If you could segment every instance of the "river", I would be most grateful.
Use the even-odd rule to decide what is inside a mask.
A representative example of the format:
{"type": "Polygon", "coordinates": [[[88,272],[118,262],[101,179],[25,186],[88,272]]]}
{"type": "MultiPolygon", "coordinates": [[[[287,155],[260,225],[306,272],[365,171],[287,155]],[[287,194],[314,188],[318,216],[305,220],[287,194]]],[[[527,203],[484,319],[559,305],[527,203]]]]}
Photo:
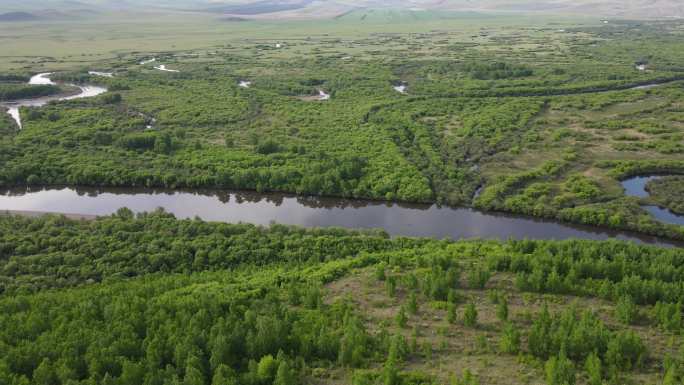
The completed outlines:
{"type": "Polygon", "coordinates": [[[235,223],[244,222],[265,225],[273,222],[310,227],[381,228],[394,236],[413,236],[460,239],[469,238],[496,239],[559,239],[578,238],[600,240],[612,238],[659,245],[673,245],[677,244],[651,237],[625,232],[612,231],[583,226],[577,226],[527,217],[482,212],[468,208],[453,208],[435,205],[405,204],[370,201],[314,197],[299,197],[285,194],[227,191],[185,191],[134,189],[99,189],[66,187],[28,190],[11,190],[0,193],[0,210],[43,212],[54,212],[90,215],[110,215],[123,206],[137,212],[151,211],[160,207],[180,218],[192,218],[197,216],[205,220],[235,223]]]}
{"type": "MultiPolygon", "coordinates": [[[[59,101],[76,99],[97,96],[107,91],[107,88],[91,85],[86,85],[68,84],[71,86],[78,87],[81,92],[71,95],[57,95],[35,98],[4,102],[0,103],[0,107],[7,107],[7,112],[15,121],[20,128],[23,128],[20,113],[20,107],[39,107],[53,101],[59,101]]],[[[32,85],[56,85],[49,77],[52,73],[42,73],[32,77],[28,83],[32,85]]]]}
{"type": "MultiPolygon", "coordinates": [[[[659,245],[679,245],[658,238],[626,232],[571,225],[549,220],[495,213],[487,213],[467,208],[455,208],[432,205],[404,204],[314,197],[298,197],[290,195],[223,191],[177,191],[138,189],[89,189],[65,187],[58,188],[0,191],[0,209],[21,212],[54,212],[90,216],[111,214],[121,207],[127,207],[136,212],[152,211],[160,206],[180,218],[200,217],[205,220],[228,222],[246,222],[264,225],[274,222],[309,227],[384,228],[390,235],[417,236],[458,239],[469,238],[496,239],[559,239],[578,238],[599,240],[612,238],[659,245]]],[[[75,85],[81,92],[70,96],[55,96],[3,103],[20,126],[19,106],[39,107],[55,100],[66,100],[95,96],[107,91],[103,86],[75,85]]],[[[622,182],[627,194],[642,197],[648,196],[643,187],[651,177],[636,177],[622,182]]],[[[656,206],[644,206],[657,220],[684,225],[684,218],[656,206]]],[[[55,84],[49,77],[50,73],[42,73],[31,78],[30,84],[55,84]]],[[[331,96],[319,89],[320,100],[326,100],[331,96]]]]}

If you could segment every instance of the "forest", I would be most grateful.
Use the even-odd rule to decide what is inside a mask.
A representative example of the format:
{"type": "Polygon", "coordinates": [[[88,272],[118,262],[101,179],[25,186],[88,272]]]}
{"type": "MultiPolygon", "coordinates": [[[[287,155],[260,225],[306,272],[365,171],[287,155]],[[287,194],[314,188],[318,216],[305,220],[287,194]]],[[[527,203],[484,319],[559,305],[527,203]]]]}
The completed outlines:
{"type": "Polygon", "coordinates": [[[455,241],[389,237],[382,232],[215,223],[177,219],[162,211],[135,215],[126,208],[93,221],[71,220],[61,216],[26,217],[0,216],[0,381],[5,384],[286,384],[311,383],[394,384],[529,384],[678,384],[684,379],[682,304],[683,297],[684,251],[613,241],[455,241]]]}

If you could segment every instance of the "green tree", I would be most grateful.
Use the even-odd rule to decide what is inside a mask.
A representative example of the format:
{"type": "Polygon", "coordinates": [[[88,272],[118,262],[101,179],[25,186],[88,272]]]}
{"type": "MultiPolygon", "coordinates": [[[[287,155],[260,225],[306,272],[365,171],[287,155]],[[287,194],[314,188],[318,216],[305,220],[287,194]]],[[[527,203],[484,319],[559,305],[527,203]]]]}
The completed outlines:
{"type": "Polygon", "coordinates": [[[257,375],[260,380],[269,382],[273,380],[277,371],[278,367],[278,363],[271,354],[263,356],[260,360],[257,367],[257,375]]]}
{"type": "Polygon", "coordinates": [[[432,359],[433,353],[433,349],[432,345],[429,341],[425,341],[423,344],[422,348],[422,352],[424,359],[429,363],[432,359]]]}
{"type": "Polygon", "coordinates": [[[546,377],[547,385],[574,385],[576,380],[574,365],[566,356],[564,350],[562,350],[558,356],[551,357],[547,362],[545,366],[546,377]]]}
{"type": "Polygon", "coordinates": [[[383,385],[398,385],[400,382],[399,376],[399,372],[397,368],[396,363],[390,362],[386,362],[383,369],[383,385]]]}
{"type": "Polygon", "coordinates": [[[663,380],[662,385],[681,385],[681,383],[679,377],[677,373],[676,367],[672,366],[666,370],[663,380]]]}
{"type": "Polygon", "coordinates": [[[185,375],[183,381],[183,385],[205,385],[204,377],[199,369],[193,366],[191,366],[186,369],[185,375]]]}
{"type": "Polygon", "coordinates": [[[605,356],[606,363],[611,367],[620,370],[630,370],[634,368],[641,367],[648,354],[647,349],[640,337],[634,331],[620,331],[614,335],[612,339],[609,341],[607,350],[605,356]]]}
{"type": "Polygon", "coordinates": [[[452,385],[479,385],[480,383],[478,378],[474,375],[472,373],[469,369],[465,369],[460,377],[461,378],[457,377],[456,376],[452,378],[452,385]]]}
{"type": "Polygon", "coordinates": [[[615,315],[617,319],[621,322],[625,324],[631,324],[636,318],[638,313],[638,309],[631,296],[627,295],[620,297],[615,308],[615,315]]]}
{"type": "Polygon", "coordinates": [[[501,352],[511,354],[517,354],[520,350],[520,333],[515,326],[511,322],[507,322],[503,330],[500,341],[499,346],[501,352]]]}
{"type": "Polygon", "coordinates": [[[409,295],[408,303],[407,308],[408,308],[408,312],[412,315],[416,315],[418,311],[418,308],[417,297],[416,293],[412,291],[409,295]]]}
{"type": "Polygon", "coordinates": [[[388,276],[386,280],[386,285],[387,295],[390,297],[394,297],[396,294],[396,277],[392,276],[388,276]]]}
{"type": "Polygon", "coordinates": [[[386,270],[385,265],[384,263],[380,263],[376,265],[375,274],[376,279],[380,281],[384,281],[386,278],[386,270]]]}
{"type": "Polygon", "coordinates": [[[277,371],[275,378],[274,385],[296,385],[297,381],[296,377],[287,360],[282,360],[279,365],[277,371]]]}
{"type": "Polygon", "coordinates": [[[33,372],[33,383],[37,385],[56,385],[60,382],[49,359],[45,358],[33,372]]]}
{"type": "Polygon", "coordinates": [[[473,269],[469,271],[468,278],[468,283],[470,288],[477,289],[484,289],[484,288],[489,280],[491,275],[490,271],[480,267],[473,269]]]}
{"type": "Polygon", "coordinates": [[[396,321],[398,326],[401,328],[405,328],[407,324],[407,316],[403,306],[401,306],[396,317],[396,321]]]}
{"type": "Polygon", "coordinates": [[[228,366],[224,364],[220,364],[216,369],[213,376],[211,385],[237,385],[238,382],[236,374],[234,370],[228,366]]]}
{"type": "Polygon", "coordinates": [[[122,364],[122,372],[119,378],[119,382],[126,384],[142,384],[145,374],[145,369],[143,365],[139,363],[135,363],[127,360],[122,364]]]}
{"type": "Polygon", "coordinates": [[[161,135],[157,136],[154,142],[154,148],[156,152],[164,154],[168,154],[173,150],[172,138],[168,132],[163,132],[161,135]]]}
{"type": "Polygon", "coordinates": [[[602,385],[602,375],[601,360],[597,353],[594,352],[587,357],[584,367],[588,378],[588,385],[602,385]]]}
{"type": "Polygon", "coordinates": [[[404,352],[402,352],[402,339],[404,338],[397,334],[392,340],[387,358],[383,370],[383,381],[384,385],[396,385],[400,383],[398,366],[403,357],[404,352]]]}
{"type": "Polygon", "coordinates": [[[552,320],[548,310],[548,305],[544,303],[542,310],[536,318],[528,335],[528,347],[533,355],[537,357],[545,358],[550,356],[552,352],[551,330],[552,324],[552,320]]]}
{"type": "Polygon", "coordinates": [[[356,317],[349,315],[344,317],[343,335],[339,345],[338,360],[342,365],[356,367],[361,366],[368,351],[369,339],[362,323],[356,317]]]}
{"type": "Polygon", "coordinates": [[[456,322],[457,318],[456,305],[453,303],[449,302],[447,305],[447,321],[451,324],[457,323],[456,322]]]}
{"type": "Polygon", "coordinates": [[[475,304],[471,303],[467,304],[465,308],[463,321],[465,326],[472,327],[476,326],[477,322],[478,313],[475,304]]]}
{"type": "Polygon", "coordinates": [[[502,296],[497,307],[497,317],[498,317],[500,321],[504,322],[508,320],[509,310],[508,305],[508,301],[506,297],[507,296],[502,296]]]}

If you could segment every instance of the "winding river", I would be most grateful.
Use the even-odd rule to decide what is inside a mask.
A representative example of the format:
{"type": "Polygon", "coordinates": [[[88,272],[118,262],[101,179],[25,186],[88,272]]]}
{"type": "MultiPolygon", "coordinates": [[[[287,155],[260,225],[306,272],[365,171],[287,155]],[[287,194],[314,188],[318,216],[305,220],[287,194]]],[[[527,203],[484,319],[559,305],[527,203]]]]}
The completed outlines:
{"type": "MultiPolygon", "coordinates": [[[[49,212],[64,213],[87,217],[112,214],[121,207],[127,207],[136,212],[152,211],[160,206],[180,218],[200,217],[205,220],[228,222],[246,222],[265,225],[273,222],[310,227],[382,228],[393,236],[418,236],[459,239],[468,238],[497,239],[561,239],[576,238],[600,240],[612,238],[666,246],[682,246],[677,243],[634,233],[565,224],[549,220],[495,213],[482,212],[468,208],[453,208],[434,205],[407,204],[315,197],[299,197],[285,194],[206,190],[196,191],[183,191],[140,189],[100,189],[63,187],[62,188],[0,190],[0,210],[27,214],[49,212]]],[[[67,96],[61,95],[2,103],[21,128],[20,107],[38,107],[57,100],[67,100],[95,96],[106,92],[106,88],[90,85],[72,85],[81,89],[78,94],[67,96]]],[[[646,197],[645,184],[655,176],[631,178],[623,182],[627,195],[646,197]]],[[[684,225],[684,218],[656,206],[644,206],[655,218],[664,222],[684,225]]],[[[49,78],[50,72],[31,77],[30,84],[56,84],[49,78]]],[[[326,100],[331,96],[319,89],[319,100],[326,100]]],[[[249,86],[245,80],[240,86],[249,86]]]]}
{"type": "MultiPolygon", "coordinates": [[[[639,176],[628,179],[622,182],[622,185],[625,190],[626,195],[641,198],[647,198],[649,194],[645,187],[649,181],[663,177],[662,175],[651,175],[647,176],[639,176]]],[[[660,207],[656,205],[645,205],[641,206],[646,210],[656,219],[665,223],[679,225],[684,225],[684,216],[678,215],[665,208],[660,207]]]]}
{"type": "Polygon", "coordinates": [[[527,217],[482,212],[467,208],[453,208],[435,205],[405,204],[369,201],[314,197],[300,197],[284,194],[228,191],[186,191],[135,189],[99,189],[66,187],[60,188],[7,190],[0,193],[0,210],[9,210],[25,212],[55,212],[87,215],[110,215],[123,206],[137,212],[151,211],[160,207],[180,218],[192,218],[197,216],[205,220],[236,223],[243,222],[266,225],[272,222],[310,227],[382,228],[391,235],[418,236],[459,239],[468,238],[497,239],[559,239],[578,238],[599,240],[612,238],[659,245],[677,245],[656,238],[625,232],[612,231],[583,226],[577,226],[527,217]]]}
{"type": "MultiPolygon", "coordinates": [[[[20,113],[20,107],[39,107],[53,101],[59,101],[76,99],[96,96],[108,91],[103,87],[91,85],[86,85],[68,84],[68,85],[79,88],[80,92],[76,94],[66,96],[62,95],[57,95],[35,98],[4,102],[0,103],[0,107],[5,107],[8,113],[16,122],[19,127],[22,128],[22,123],[20,113]]],[[[49,77],[52,73],[42,73],[32,77],[28,83],[32,85],[56,85],[49,77]]]]}

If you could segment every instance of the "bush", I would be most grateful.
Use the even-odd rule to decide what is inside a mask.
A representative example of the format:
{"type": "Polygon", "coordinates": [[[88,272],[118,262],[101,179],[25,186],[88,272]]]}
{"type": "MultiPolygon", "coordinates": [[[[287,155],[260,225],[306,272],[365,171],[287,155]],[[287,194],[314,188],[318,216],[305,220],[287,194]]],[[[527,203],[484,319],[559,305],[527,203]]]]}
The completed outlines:
{"type": "Polygon", "coordinates": [[[256,150],[259,153],[265,155],[276,153],[282,150],[279,144],[273,140],[269,139],[265,141],[258,144],[256,150]]]}
{"type": "Polygon", "coordinates": [[[103,104],[117,104],[122,102],[122,96],[118,93],[109,93],[111,94],[106,94],[101,97],[101,99],[103,104]]]}

